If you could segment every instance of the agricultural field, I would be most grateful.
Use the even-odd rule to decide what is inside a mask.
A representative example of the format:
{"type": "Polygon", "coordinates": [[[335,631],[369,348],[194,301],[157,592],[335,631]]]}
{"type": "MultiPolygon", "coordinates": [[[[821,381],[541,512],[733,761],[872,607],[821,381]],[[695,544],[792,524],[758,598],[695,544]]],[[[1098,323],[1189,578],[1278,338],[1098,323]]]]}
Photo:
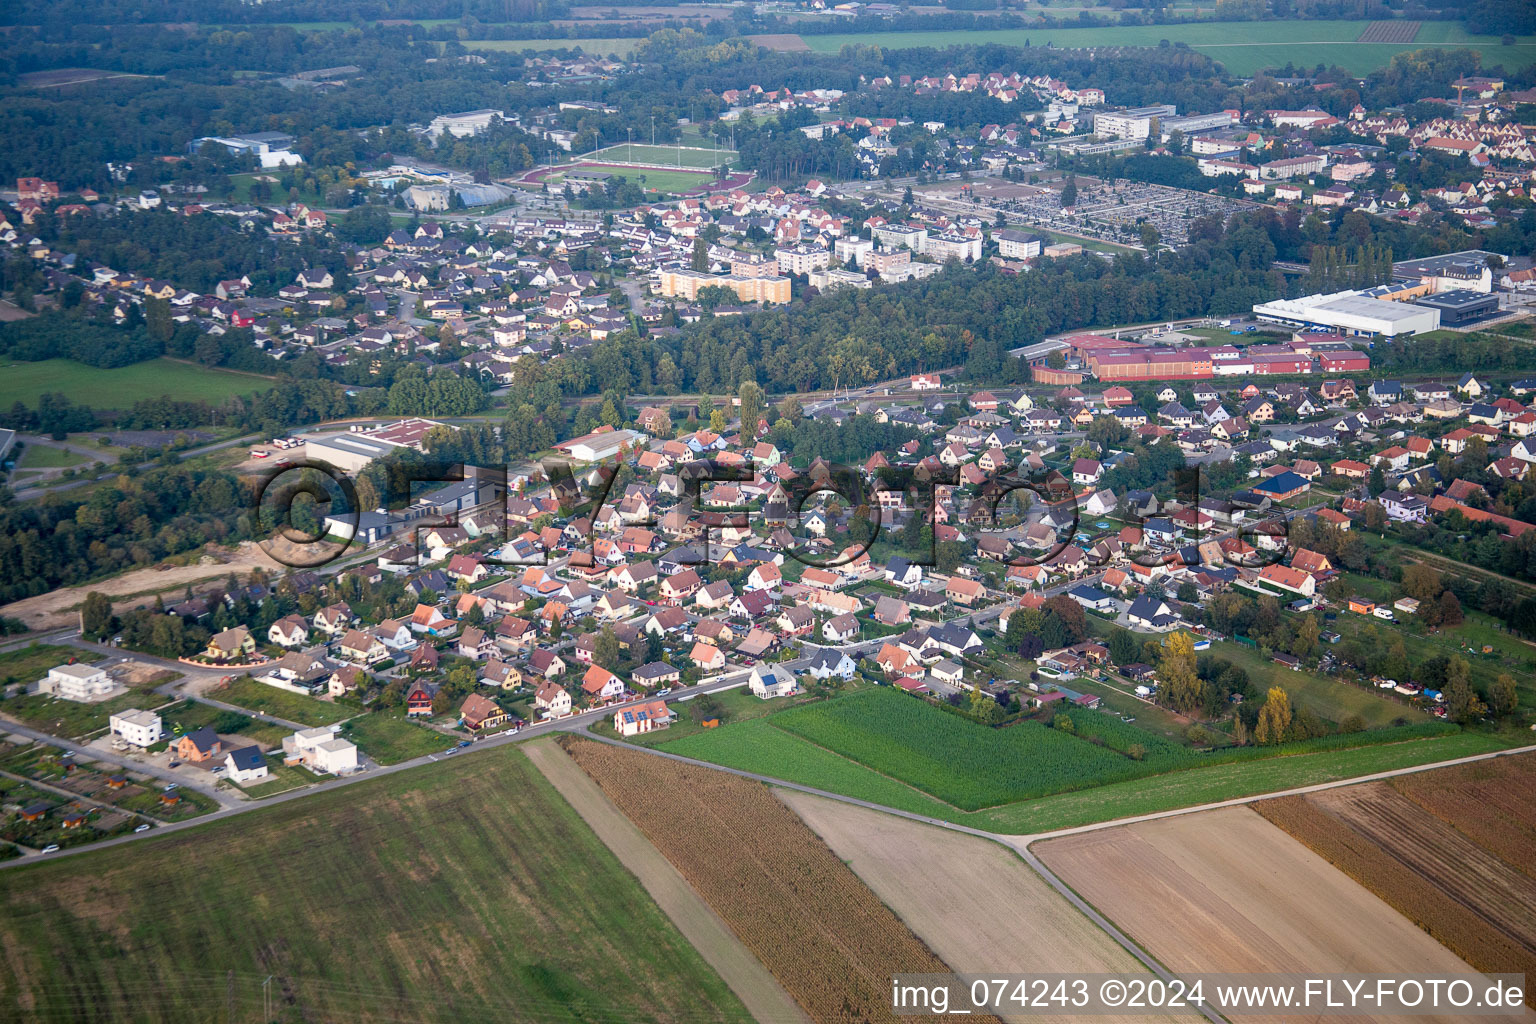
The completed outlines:
{"type": "Polygon", "coordinates": [[[1360,77],[1388,64],[1395,54],[1423,47],[1469,47],[1481,52],[1483,67],[1502,65],[1511,69],[1536,63],[1536,36],[1519,36],[1513,45],[1503,46],[1498,36],[1470,36],[1459,23],[1424,21],[1411,42],[1361,42],[1361,35],[1372,30],[1374,22],[1358,20],[1298,21],[1209,22],[1171,25],[985,30],[948,30],[810,35],[803,38],[814,52],[836,53],[845,45],[879,46],[888,49],[992,43],[1015,46],[1095,47],[1118,46],[1159,46],[1162,41],[1181,42],[1223,64],[1234,75],[1249,76],[1263,69],[1291,64],[1310,69],[1319,63],[1335,64],[1360,77]]]}
{"type": "Polygon", "coordinates": [[[914,788],[775,727],[765,719],[755,719],[704,731],[661,746],[667,752],[761,774],[911,812],[949,818],[958,813],[954,808],[914,788]]]}
{"type": "Polygon", "coordinates": [[[194,829],[56,863],[42,863],[0,872],[0,1002],[30,1021],[206,1021],[233,1003],[232,1019],[387,1021],[406,1019],[484,1021],[512,1016],[551,1022],[716,1020],[748,1024],[748,1012],[602,843],[520,753],[504,748],[309,796],[194,829]],[[274,1013],[263,1017],[263,982],[270,974],[274,1013]]]}
{"type": "Polygon", "coordinates": [[[1334,781],[1494,751],[1507,744],[1479,734],[1459,732],[1441,735],[1409,733],[1397,741],[1344,749],[1322,749],[1212,765],[1012,804],[958,818],[962,823],[1006,834],[1036,833],[1334,781]]]}
{"type": "Polygon", "coordinates": [[[204,400],[213,404],[235,395],[245,395],[270,389],[273,379],[254,374],[208,368],[163,357],[119,368],[101,369],[65,359],[22,362],[9,361],[0,366],[0,403],[7,407],[18,401],[34,407],[42,393],[65,392],[75,404],[101,409],[129,409],[136,401],[170,395],[184,401],[204,400]]]}
{"type": "MultiPolygon", "coordinates": [[[[1036,844],[1032,849],[1057,875],[1139,944],[1174,972],[1324,972],[1345,969],[1366,974],[1446,974],[1468,971],[1465,963],[1388,905],[1247,807],[1233,807],[1082,833],[1036,844]]],[[[1456,1017],[1415,1018],[1451,1022],[1456,1017]]]]}
{"type": "Polygon", "coordinates": [[[1519,850],[1532,825],[1529,809],[1517,809],[1506,819],[1475,803],[1486,799],[1507,807],[1523,797],[1527,804],[1533,773],[1532,758],[1525,756],[1459,767],[1441,779],[1436,771],[1401,787],[1385,781],[1262,802],[1254,806],[1264,816],[1398,910],[1479,970],[1490,972],[1536,972],[1536,880],[1529,871],[1529,844],[1514,855],[1523,865],[1516,867],[1489,849],[1486,843],[1508,854],[1519,850]]]}
{"type": "MultiPolygon", "coordinates": [[[[1097,746],[1030,720],[1005,729],[990,729],[884,687],[777,715],[772,724],[917,788],[959,808],[973,810],[1101,782],[1118,781],[1148,772],[1141,764],[1109,747],[1097,746]]],[[[1118,722],[1090,712],[1073,712],[1073,720],[1095,718],[1118,722]]]]}
{"type": "Polygon", "coordinates": [[[389,765],[442,751],[454,745],[455,741],[429,728],[408,720],[398,711],[375,711],[349,719],[343,724],[340,736],[352,742],[379,765],[389,765]]]}
{"type": "Polygon", "coordinates": [[[815,1021],[898,1021],[889,1005],[889,977],[898,973],[947,973],[951,971],[768,787],[740,777],[655,756],[622,746],[563,736],[562,745],[608,796],[673,864],[815,1021]]]}
{"type": "MultiPolygon", "coordinates": [[[[1188,754],[1194,763],[1146,777],[1009,803],[973,812],[965,812],[901,781],[776,726],[778,714],[705,730],[661,745],[665,751],[1003,834],[1035,833],[1308,785],[1498,750],[1509,744],[1494,738],[1441,725],[1424,725],[1346,736],[1281,749],[1241,748],[1210,755],[1188,754]]],[[[1081,713],[1074,721],[1089,722],[1081,713]]]]}
{"type": "Polygon", "coordinates": [[[1479,846],[1536,879],[1536,806],[1528,797],[1536,788],[1536,757],[1521,755],[1397,777],[1390,781],[1393,788],[1432,815],[1449,824],[1479,846]]]}
{"type": "Polygon", "coordinates": [[[639,881],[677,927],[740,998],[756,1020],[811,1023],[802,1009],[682,876],[553,739],[547,736],[523,746],[528,758],[639,881]]]}
{"type": "Polygon", "coordinates": [[[722,165],[737,166],[738,155],[735,151],[727,149],[716,150],[707,145],[700,147],[697,140],[689,140],[684,146],[632,144],[620,144],[592,152],[587,157],[596,162],[663,165],[711,170],[722,165]]]}
{"type": "Polygon", "coordinates": [[[307,726],[329,725],[349,716],[355,712],[345,707],[268,685],[242,675],[229,684],[212,689],[205,694],[208,698],[307,726]]]}
{"type": "MultiPolygon", "coordinates": [[[[1147,969],[1063,898],[1013,852],[988,840],[786,789],[778,794],[931,949],[947,962],[974,973],[1019,970],[1019,951],[1027,950],[1029,969],[1046,973],[1143,973],[1147,969]]],[[[1198,1013],[1184,1016],[1101,1018],[1107,1021],[1200,1019],[1198,1013]]]]}

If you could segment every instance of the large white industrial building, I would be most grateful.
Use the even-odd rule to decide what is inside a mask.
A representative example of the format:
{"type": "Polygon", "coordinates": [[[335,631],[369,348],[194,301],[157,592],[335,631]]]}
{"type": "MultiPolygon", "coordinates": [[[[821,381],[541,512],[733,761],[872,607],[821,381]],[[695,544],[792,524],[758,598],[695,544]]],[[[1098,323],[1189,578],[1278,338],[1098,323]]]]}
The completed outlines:
{"type": "Polygon", "coordinates": [[[1357,291],[1344,291],[1335,293],[1310,295],[1295,299],[1280,299],[1253,305],[1253,312],[1257,319],[1299,328],[1319,329],[1366,337],[1393,337],[1414,335],[1438,329],[1440,325],[1440,310],[1398,301],[1388,301],[1369,297],[1357,291]]]}

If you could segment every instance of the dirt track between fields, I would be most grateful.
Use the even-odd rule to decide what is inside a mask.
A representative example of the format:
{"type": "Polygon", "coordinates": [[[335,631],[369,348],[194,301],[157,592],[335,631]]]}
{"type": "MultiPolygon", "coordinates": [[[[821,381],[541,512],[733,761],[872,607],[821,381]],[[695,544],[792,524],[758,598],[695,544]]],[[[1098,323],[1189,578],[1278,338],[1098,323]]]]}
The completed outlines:
{"type": "Polygon", "coordinates": [[[759,1022],[810,1022],[803,1010],[673,866],[565,752],[550,739],[541,739],[522,747],[532,762],[641,884],[681,932],[717,972],[759,1022]]]}

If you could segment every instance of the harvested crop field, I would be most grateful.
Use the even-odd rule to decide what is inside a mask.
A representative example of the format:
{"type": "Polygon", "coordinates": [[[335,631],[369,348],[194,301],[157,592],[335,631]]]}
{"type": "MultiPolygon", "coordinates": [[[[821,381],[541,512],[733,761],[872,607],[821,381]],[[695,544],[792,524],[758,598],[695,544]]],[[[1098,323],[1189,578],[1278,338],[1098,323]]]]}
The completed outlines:
{"type": "Polygon", "coordinates": [[[69,1021],[388,1021],[751,1021],[744,1007],[598,838],[519,752],[503,749],[471,754],[127,846],[0,872],[0,1006],[0,1020],[69,1021]],[[263,979],[271,975],[272,1013],[263,1017],[263,979]]]}
{"type": "MultiPolygon", "coordinates": [[[[1233,807],[1094,831],[1036,844],[1033,849],[1069,886],[1175,972],[1345,972],[1395,974],[1467,972],[1466,964],[1382,900],[1247,807],[1233,807]]],[[[1451,1016],[1415,1020],[1456,1020],[1451,1016]]]]}
{"type": "MultiPolygon", "coordinates": [[[[967,973],[1141,973],[1145,968],[1054,890],[1012,851],[987,840],[789,789],[778,794],[930,948],[948,963],[967,973]]],[[[1202,1020],[1198,1013],[1183,1017],[1096,1017],[1099,1021],[1202,1020]]],[[[1033,1014],[1016,1019],[1041,1022],[1057,1019],[1033,1014]]]]}
{"type": "MultiPolygon", "coordinates": [[[[1480,971],[1536,974],[1536,880],[1490,852],[1448,821],[1434,815],[1389,783],[1381,782],[1262,802],[1255,809],[1394,907],[1480,971]]],[[[1528,794],[1528,766],[1501,773],[1503,787],[1528,794]]],[[[1496,825],[1476,811],[1472,815],[1452,812],[1452,818],[1479,822],[1471,827],[1485,831],[1496,825]]],[[[1433,783],[1433,772],[1418,783],[1419,792],[1433,783]]],[[[1497,788],[1499,783],[1483,779],[1484,789],[1497,788]]]]}
{"type": "Polygon", "coordinates": [[[1536,879],[1536,803],[1529,798],[1536,789],[1536,757],[1524,754],[1401,776],[1390,780],[1393,788],[1497,857],[1536,879]]]}
{"type": "Polygon", "coordinates": [[[898,1021],[889,1004],[890,977],[898,973],[947,973],[951,971],[767,786],[730,774],[679,762],[637,749],[562,736],[564,748],[683,875],[817,1022],[898,1021]]]}
{"type": "Polygon", "coordinates": [[[1372,43],[1410,44],[1414,41],[1421,27],[1421,21],[1390,20],[1390,21],[1372,21],[1357,38],[1357,42],[1372,43]]]}
{"type": "Polygon", "coordinates": [[[808,52],[811,48],[799,34],[791,33],[779,34],[755,34],[747,37],[753,44],[778,52],[808,52]]]}
{"type": "Polygon", "coordinates": [[[756,1020],[781,1022],[808,1021],[801,1008],[670,863],[601,791],[594,781],[549,737],[525,745],[530,760],[647,890],[670,919],[736,993],[756,1020]]]}

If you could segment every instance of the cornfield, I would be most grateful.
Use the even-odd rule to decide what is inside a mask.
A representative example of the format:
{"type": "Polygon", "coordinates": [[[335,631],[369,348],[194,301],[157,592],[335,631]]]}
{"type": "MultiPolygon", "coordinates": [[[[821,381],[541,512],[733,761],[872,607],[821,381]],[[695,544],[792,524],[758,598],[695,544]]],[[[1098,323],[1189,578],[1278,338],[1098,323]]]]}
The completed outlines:
{"type": "MultiPolygon", "coordinates": [[[[883,687],[802,708],[792,709],[773,716],[772,724],[969,811],[1053,793],[1121,781],[1152,773],[1154,767],[1033,721],[995,730],[959,717],[883,687]]],[[[1072,711],[1073,720],[1095,718],[1091,711],[1072,711]]],[[[1157,766],[1163,771],[1176,766],[1171,763],[1157,766]]]]}
{"type": "Polygon", "coordinates": [[[889,1004],[891,977],[899,973],[950,973],[950,969],[909,930],[807,826],[764,785],[722,772],[681,763],[638,751],[565,736],[561,745],[678,869],[815,1021],[833,1024],[898,1021],[889,1004]]]}
{"type": "MultiPolygon", "coordinates": [[[[1536,952],[1498,928],[1472,908],[1456,900],[1444,889],[1440,878],[1433,881],[1403,862],[1402,853],[1359,831],[1307,798],[1294,796],[1259,802],[1253,805],[1259,813],[1378,896],[1478,970],[1487,973],[1523,973],[1529,975],[1536,971],[1536,952]]],[[[1447,880],[1458,870],[1458,864],[1444,864],[1447,880]]],[[[1527,991],[1527,1006],[1536,1006],[1536,997],[1527,991]]]]}

